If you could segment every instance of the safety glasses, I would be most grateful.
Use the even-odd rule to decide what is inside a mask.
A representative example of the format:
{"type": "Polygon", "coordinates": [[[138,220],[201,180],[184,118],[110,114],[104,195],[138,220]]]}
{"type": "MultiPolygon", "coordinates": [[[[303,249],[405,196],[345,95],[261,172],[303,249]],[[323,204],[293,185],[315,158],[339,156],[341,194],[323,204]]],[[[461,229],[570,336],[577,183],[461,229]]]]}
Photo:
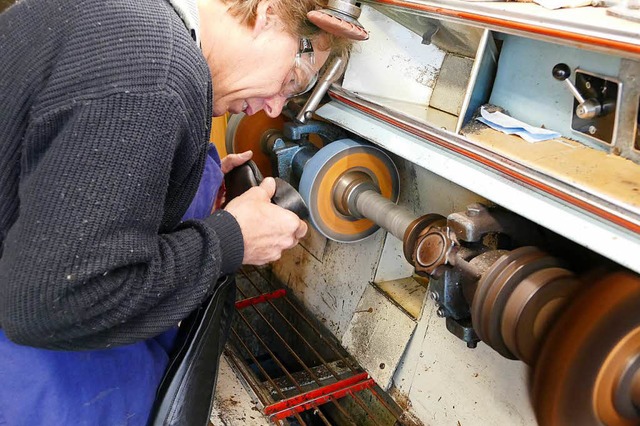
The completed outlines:
{"type": "Polygon", "coordinates": [[[314,86],[318,78],[318,73],[315,67],[315,57],[313,47],[310,40],[306,38],[300,38],[299,49],[295,57],[293,66],[283,83],[281,94],[287,98],[291,98],[307,92],[314,86]]]}

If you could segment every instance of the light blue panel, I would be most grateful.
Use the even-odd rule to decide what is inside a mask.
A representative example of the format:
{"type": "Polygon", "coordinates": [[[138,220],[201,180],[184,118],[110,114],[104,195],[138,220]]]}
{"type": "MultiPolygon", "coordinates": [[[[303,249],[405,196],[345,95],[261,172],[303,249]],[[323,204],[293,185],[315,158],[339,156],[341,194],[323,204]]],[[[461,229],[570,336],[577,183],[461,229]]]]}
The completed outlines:
{"type": "Polygon", "coordinates": [[[531,125],[540,126],[560,132],[563,136],[580,141],[591,146],[596,146],[592,140],[578,132],[570,130],[573,105],[573,97],[564,83],[553,78],[551,73],[553,66],[559,63],[566,63],[572,69],[571,81],[575,82],[574,70],[577,68],[605,76],[617,78],[620,66],[620,58],[604,54],[504,34],[504,40],[498,63],[498,68],[490,102],[506,109],[510,115],[531,125]]]}

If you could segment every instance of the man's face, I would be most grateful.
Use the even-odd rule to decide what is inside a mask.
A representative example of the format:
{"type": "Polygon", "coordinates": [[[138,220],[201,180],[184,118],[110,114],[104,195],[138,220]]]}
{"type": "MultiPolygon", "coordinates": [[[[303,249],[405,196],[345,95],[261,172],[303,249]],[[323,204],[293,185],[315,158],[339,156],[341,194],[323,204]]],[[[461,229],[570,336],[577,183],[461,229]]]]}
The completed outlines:
{"type": "Polygon", "coordinates": [[[235,113],[245,112],[249,116],[263,110],[271,118],[279,115],[288,98],[293,94],[291,88],[299,85],[299,81],[305,82],[321,68],[328,57],[329,52],[315,49],[313,64],[309,59],[309,53],[297,57],[298,67],[293,67],[300,48],[300,40],[284,31],[283,27],[274,26],[262,31],[247,44],[233,65],[229,64],[224,73],[219,73],[213,77],[214,91],[213,116],[219,116],[226,112],[235,113]]]}

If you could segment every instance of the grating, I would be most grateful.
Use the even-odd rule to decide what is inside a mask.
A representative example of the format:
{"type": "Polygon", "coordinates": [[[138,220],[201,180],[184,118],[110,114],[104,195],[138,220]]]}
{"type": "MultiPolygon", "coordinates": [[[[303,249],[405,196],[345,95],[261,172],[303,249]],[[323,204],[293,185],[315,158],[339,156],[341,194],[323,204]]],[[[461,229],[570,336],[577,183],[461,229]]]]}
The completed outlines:
{"type": "Polygon", "coordinates": [[[227,356],[254,391],[263,406],[263,414],[276,424],[293,425],[395,425],[401,423],[402,410],[369,376],[346,351],[329,331],[306,311],[302,306],[272,274],[268,268],[245,267],[238,275],[236,280],[238,288],[235,316],[227,349],[227,356]]]}

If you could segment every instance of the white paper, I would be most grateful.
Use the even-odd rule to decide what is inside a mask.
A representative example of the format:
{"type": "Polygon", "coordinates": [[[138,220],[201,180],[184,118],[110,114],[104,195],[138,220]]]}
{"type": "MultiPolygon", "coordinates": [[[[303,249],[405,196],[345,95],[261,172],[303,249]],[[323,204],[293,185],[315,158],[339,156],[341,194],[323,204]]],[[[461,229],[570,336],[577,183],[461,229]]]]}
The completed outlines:
{"type": "Polygon", "coordinates": [[[532,143],[561,137],[560,133],[550,130],[532,126],[498,111],[494,112],[487,111],[485,107],[481,107],[481,116],[476,119],[494,129],[502,132],[506,134],[515,134],[532,143]]]}

